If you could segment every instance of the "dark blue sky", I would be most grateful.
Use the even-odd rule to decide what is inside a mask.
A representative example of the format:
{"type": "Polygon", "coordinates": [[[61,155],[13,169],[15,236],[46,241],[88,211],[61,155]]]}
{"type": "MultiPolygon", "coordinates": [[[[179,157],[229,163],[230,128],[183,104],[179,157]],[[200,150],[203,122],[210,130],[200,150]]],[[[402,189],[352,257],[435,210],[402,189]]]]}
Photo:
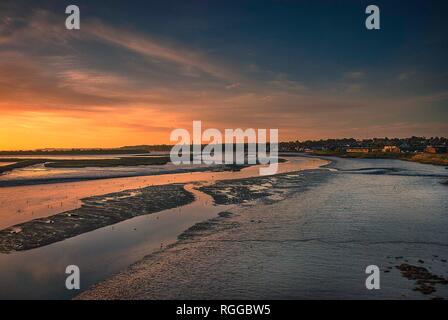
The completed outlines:
{"type": "MultiPolygon", "coordinates": [[[[116,1],[104,0],[100,1],[77,1],[81,8],[84,18],[95,17],[118,26],[131,26],[140,31],[162,38],[170,39],[195,49],[202,50],[217,58],[243,64],[258,64],[274,71],[287,73],[296,79],[321,85],[321,81],[332,81],[348,69],[365,69],[379,75],[386,70],[399,70],[407,68],[417,68],[428,73],[438,73],[442,70],[448,71],[444,58],[448,56],[448,43],[447,39],[448,23],[446,16],[448,1],[361,1],[357,0],[337,1],[116,1]],[[369,31],[364,28],[365,9],[368,4],[377,4],[381,10],[381,31],[369,31]]],[[[62,11],[64,1],[58,1],[62,11]]],[[[430,85],[440,86],[439,81],[430,85]]]]}

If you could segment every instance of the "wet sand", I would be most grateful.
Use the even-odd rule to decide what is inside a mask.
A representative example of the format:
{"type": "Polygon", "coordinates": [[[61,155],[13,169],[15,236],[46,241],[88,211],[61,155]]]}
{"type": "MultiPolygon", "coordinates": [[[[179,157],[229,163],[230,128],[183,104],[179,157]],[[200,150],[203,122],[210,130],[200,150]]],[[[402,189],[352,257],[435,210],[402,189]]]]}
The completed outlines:
{"type": "Polygon", "coordinates": [[[168,184],[170,185],[155,186],[125,191],[99,196],[95,196],[83,199],[82,207],[46,218],[35,219],[0,231],[0,253],[8,253],[12,251],[22,251],[40,247],[69,238],[97,229],[139,216],[170,209],[189,204],[194,201],[194,196],[184,189],[184,184],[168,184]]]}

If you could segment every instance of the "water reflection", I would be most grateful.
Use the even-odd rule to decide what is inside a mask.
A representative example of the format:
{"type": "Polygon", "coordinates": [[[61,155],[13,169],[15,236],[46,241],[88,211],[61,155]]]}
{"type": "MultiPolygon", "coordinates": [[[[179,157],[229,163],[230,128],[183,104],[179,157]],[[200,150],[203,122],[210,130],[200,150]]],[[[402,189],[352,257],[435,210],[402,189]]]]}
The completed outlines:
{"type": "MultiPolygon", "coordinates": [[[[119,178],[63,183],[0,188],[0,229],[34,219],[49,216],[61,212],[77,208],[82,204],[81,199],[95,195],[99,195],[131,189],[136,189],[148,186],[161,185],[172,183],[188,183],[198,181],[212,181],[245,178],[259,175],[259,166],[251,166],[236,172],[196,172],[134,177],[119,178]]],[[[278,173],[315,168],[328,162],[318,159],[311,159],[296,157],[285,163],[280,163],[278,173]]]]}

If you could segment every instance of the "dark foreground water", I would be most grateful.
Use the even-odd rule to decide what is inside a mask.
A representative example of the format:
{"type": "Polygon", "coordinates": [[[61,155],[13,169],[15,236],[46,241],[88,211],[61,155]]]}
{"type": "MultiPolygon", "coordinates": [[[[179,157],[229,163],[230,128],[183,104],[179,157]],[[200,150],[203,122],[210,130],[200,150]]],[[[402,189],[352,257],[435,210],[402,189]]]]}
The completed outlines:
{"type": "MultiPolygon", "coordinates": [[[[376,160],[332,159],[331,171],[317,170],[291,175],[290,179],[297,179],[297,187],[281,201],[234,209],[232,216],[201,230],[198,234],[165,251],[150,256],[126,271],[85,293],[81,298],[188,299],[419,299],[448,298],[448,286],[440,284],[433,286],[437,290],[427,296],[415,290],[417,283],[402,276],[397,266],[407,264],[425,268],[429,273],[448,278],[448,186],[440,184],[448,178],[446,168],[393,160],[376,160]],[[376,265],[381,269],[380,290],[367,290],[365,286],[365,270],[368,265],[376,265]]],[[[223,192],[231,192],[228,185],[223,192]]]]}

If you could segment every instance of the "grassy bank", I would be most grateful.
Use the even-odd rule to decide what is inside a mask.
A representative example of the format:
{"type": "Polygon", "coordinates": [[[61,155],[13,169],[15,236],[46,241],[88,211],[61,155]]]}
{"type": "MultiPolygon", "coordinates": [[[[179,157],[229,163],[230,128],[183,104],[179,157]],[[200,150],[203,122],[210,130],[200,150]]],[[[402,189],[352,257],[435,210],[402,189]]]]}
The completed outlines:
{"type": "Polygon", "coordinates": [[[426,164],[440,165],[444,166],[448,166],[448,154],[439,154],[417,153],[385,153],[381,152],[361,153],[331,152],[333,151],[316,151],[311,154],[315,155],[330,156],[334,156],[346,158],[353,158],[380,159],[395,159],[416,162],[426,164]]]}
{"type": "Polygon", "coordinates": [[[58,160],[49,162],[45,164],[46,167],[59,168],[73,168],[96,167],[105,167],[128,166],[151,165],[164,165],[170,161],[170,157],[126,157],[114,159],[92,159],[70,160],[58,160]]]}
{"type": "MultiPolygon", "coordinates": [[[[0,166],[0,174],[10,171],[15,169],[22,168],[34,165],[41,163],[45,162],[44,161],[43,159],[24,159],[26,160],[21,159],[17,161],[19,162],[13,161],[3,161],[6,162],[16,162],[16,163],[4,166],[0,166]]],[[[4,160],[8,160],[10,159],[6,159],[4,160]]]]}

